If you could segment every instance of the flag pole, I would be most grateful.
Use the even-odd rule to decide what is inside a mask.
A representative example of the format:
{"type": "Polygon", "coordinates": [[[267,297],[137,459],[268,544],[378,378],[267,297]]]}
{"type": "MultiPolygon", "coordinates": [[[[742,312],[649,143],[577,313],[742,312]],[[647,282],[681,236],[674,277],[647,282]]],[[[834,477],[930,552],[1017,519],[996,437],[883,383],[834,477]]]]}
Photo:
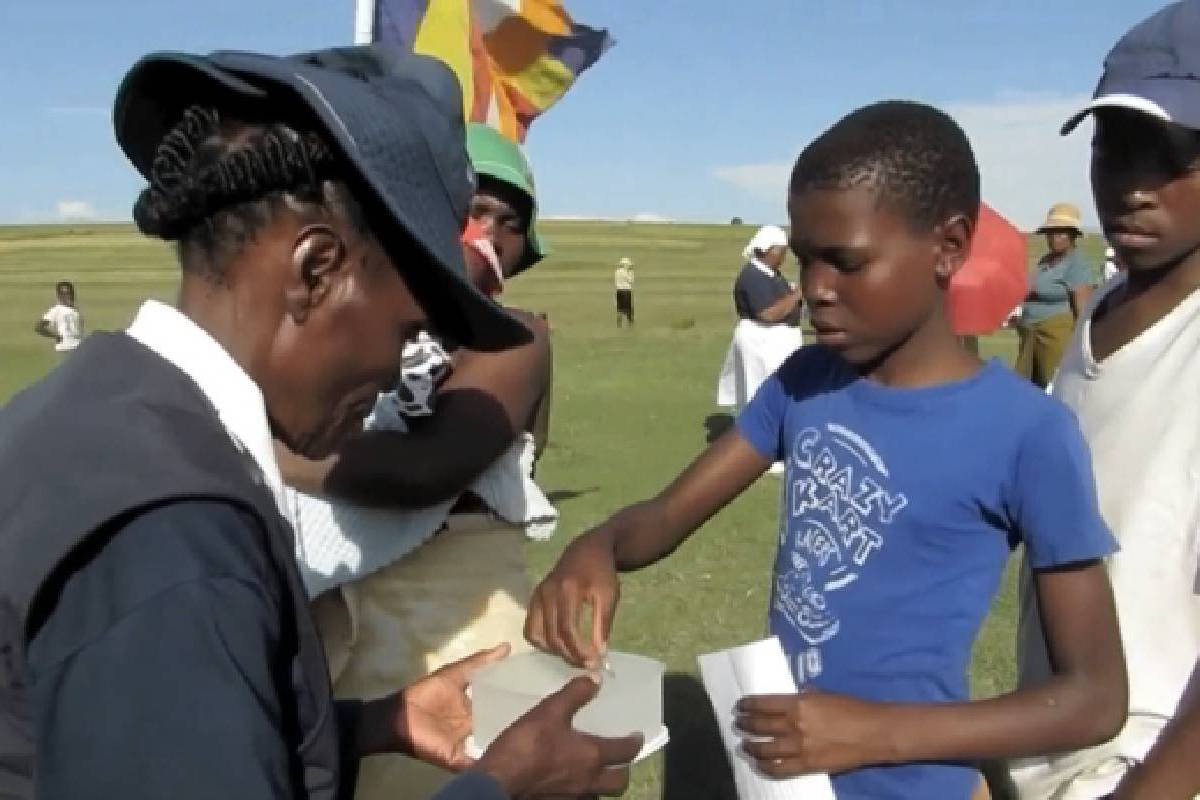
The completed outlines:
{"type": "Polygon", "coordinates": [[[374,38],[374,29],[376,0],[355,0],[354,44],[370,44],[374,38]]]}

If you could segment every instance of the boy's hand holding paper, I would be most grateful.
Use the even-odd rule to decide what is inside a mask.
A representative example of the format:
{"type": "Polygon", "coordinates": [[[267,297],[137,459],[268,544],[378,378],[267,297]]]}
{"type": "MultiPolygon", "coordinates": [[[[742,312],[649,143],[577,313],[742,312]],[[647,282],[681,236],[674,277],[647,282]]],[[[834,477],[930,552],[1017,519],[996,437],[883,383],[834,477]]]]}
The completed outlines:
{"type": "MultiPolygon", "coordinates": [[[[801,774],[815,772],[820,766],[806,765],[798,769],[791,756],[783,756],[784,764],[772,766],[770,771],[760,769],[758,762],[747,754],[748,748],[763,744],[773,745],[781,740],[774,738],[756,743],[746,738],[739,725],[743,718],[736,715],[744,698],[752,698],[753,720],[768,719],[764,726],[773,730],[785,730],[788,709],[796,705],[798,697],[795,683],[778,638],[772,637],[739,647],[699,656],[698,661],[703,682],[713,706],[741,800],[833,800],[835,796],[828,777],[823,774],[801,774]],[[760,705],[768,709],[783,709],[783,715],[757,712],[760,705]]],[[[764,731],[769,737],[778,735],[764,731]]]]}
{"type": "Polygon", "coordinates": [[[886,751],[886,709],[877,704],[846,696],[806,689],[797,694],[754,695],[745,697],[737,703],[736,727],[751,738],[744,740],[743,748],[762,773],[775,778],[784,778],[816,772],[836,773],[875,763],[888,763],[894,760],[886,751]]]}

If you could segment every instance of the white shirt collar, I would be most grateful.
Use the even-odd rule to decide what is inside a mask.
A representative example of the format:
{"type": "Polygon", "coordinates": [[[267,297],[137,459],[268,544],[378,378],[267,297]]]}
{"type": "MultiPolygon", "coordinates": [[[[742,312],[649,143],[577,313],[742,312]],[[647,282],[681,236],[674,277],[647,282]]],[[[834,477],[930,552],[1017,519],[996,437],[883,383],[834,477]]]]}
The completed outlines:
{"type": "Polygon", "coordinates": [[[750,264],[761,272],[772,278],[776,277],[778,273],[772,268],[757,258],[750,258],[750,264]]]}
{"type": "Polygon", "coordinates": [[[248,453],[257,465],[283,516],[291,522],[282,477],[276,460],[262,393],[258,386],[215,339],[189,318],[175,308],[154,300],[148,300],[142,306],[126,333],[178,368],[194,381],[216,411],[221,422],[236,446],[248,453]]]}

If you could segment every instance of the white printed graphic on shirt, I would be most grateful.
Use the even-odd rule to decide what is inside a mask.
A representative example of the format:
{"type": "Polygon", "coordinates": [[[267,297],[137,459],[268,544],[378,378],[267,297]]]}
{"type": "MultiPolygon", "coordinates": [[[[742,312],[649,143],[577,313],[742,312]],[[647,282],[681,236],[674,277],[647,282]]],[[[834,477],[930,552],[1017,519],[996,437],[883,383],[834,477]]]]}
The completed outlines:
{"type": "Polygon", "coordinates": [[[780,533],[780,555],[775,581],[773,607],[787,619],[809,648],[797,655],[797,673],[812,678],[823,670],[818,646],[838,636],[842,622],[829,606],[827,594],[850,587],[858,578],[858,571],[884,544],[884,530],[909,503],[904,493],[887,491],[890,475],[885,463],[871,445],[856,433],[836,423],[827,423],[824,430],[808,427],[795,436],[788,459],[789,481],[780,533]]]}

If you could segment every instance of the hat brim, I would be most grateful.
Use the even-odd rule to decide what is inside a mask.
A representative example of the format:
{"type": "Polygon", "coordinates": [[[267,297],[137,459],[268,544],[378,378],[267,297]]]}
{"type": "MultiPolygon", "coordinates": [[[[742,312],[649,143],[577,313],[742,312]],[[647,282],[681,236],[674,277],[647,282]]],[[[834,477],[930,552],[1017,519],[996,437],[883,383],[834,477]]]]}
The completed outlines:
{"type": "Polygon", "coordinates": [[[179,122],[188,106],[210,104],[249,103],[266,99],[267,91],[233,74],[220,69],[203,57],[177,52],[158,52],[140,59],[129,71],[120,85],[114,104],[113,121],[117,143],[143,177],[149,179],[156,150],[165,136],[179,122]]]}
{"type": "Polygon", "coordinates": [[[1061,135],[1069,135],[1087,116],[1100,109],[1124,109],[1143,113],[1165,122],[1173,122],[1171,115],[1158,103],[1148,98],[1142,96],[1124,93],[1114,93],[1095,98],[1089,104],[1072,116],[1065,122],[1060,130],[1061,135]]]}
{"type": "MultiPolygon", "coordinates": [[[[389,222],[406,233],[432,262],[427,274],[414,274],[398,259],[397,266],[429,313],[433,326],[462,345],[477,350],[494,351],[524,344],[533,339],[529,328],[481,292],[468,279],[458,238],[451,247],[436,248],[408,224],[403,210],[395,207],[388,191],[357,148],[344,143],[345,125],[328,102],[315,101],[307,95],[315,87],[299,73],[300,65],[285,69],[286,59],[264,59],[264,75],[251,75],[252,70],[240,67],[254,63],[254,54],[219,54],[239,69],[223,68],[209,58],[175,52],[161,52],[142,58],[127,74],[118,91],[114,107],[114,127],[119,145],[142,175],[149,179],[157,146],[190,105],[246,106],[250,110],[273,98],[317,121],[373,196],[372,204],[386,213],[389,222]]],[[[385,230],[379,238],[386,248],[390,237],[385,230]]]]}

